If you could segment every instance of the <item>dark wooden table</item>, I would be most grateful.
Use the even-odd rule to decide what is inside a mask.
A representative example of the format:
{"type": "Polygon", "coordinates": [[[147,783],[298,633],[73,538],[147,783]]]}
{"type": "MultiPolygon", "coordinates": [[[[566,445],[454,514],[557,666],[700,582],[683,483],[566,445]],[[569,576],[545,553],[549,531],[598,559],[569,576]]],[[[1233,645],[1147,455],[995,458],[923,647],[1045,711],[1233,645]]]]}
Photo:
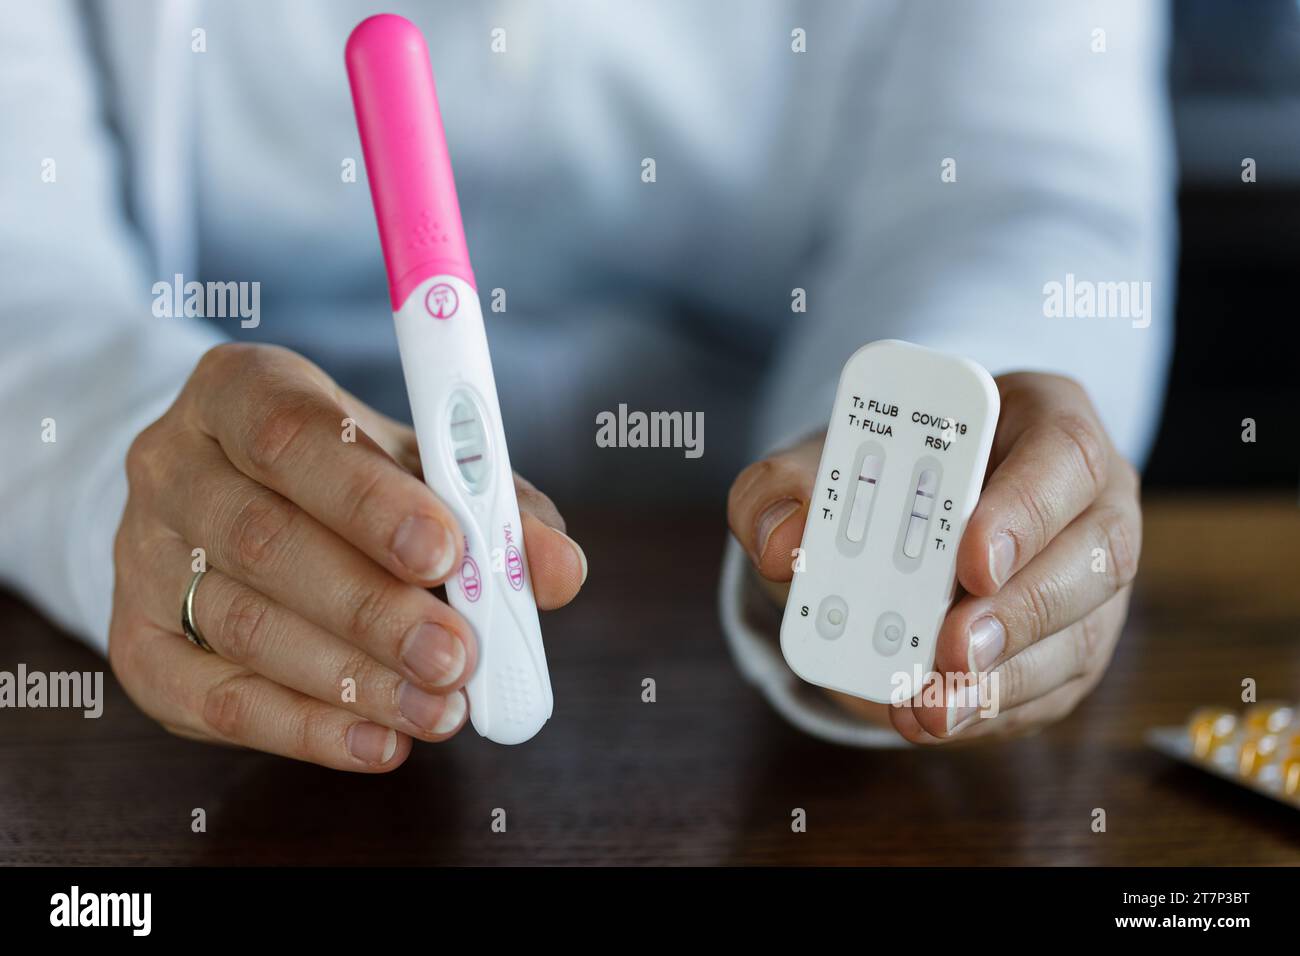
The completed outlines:
{"type": "MultiPolygon", "coordinates": [[[[1187,864],[1300,863],[1300,813],[1169,761],[1143,745],[1148,726],[1178,723],[1198,704],[1236,702],[1242,677],[1255,677],[1263,695],[1300,699],[1300,508],[1275,497],[1149,501],[1143,566],[1129,629],[1099,690],[1069,720],[1030,739],[955,750],[860,751],[819,742],[787,726],[733,668],[719,631],[715,587],[723,537],[721,515],[572,515],[570,531],[585,543],[593,572],[581,600],[544,620],[557,705],[555,717],[534,742],[508,750],[465,732],[447,745],[420,745],[405,766],[388,776],[350,776],[259,754],[208,747],[171,737],[134,709],[108,673],[103,718],[49,710],[0,710],[0,863],[161,864],[398,863],[495,864],[1187,864]],[[658,703],[640,702],[644,677],[657,680],[658,703]],[[807,810],[808,832],[791,833],[793,807],[807,810]],[[191,810],[207,810],[208,832],[191,833],[191,810]],[[507,833],[490,831],[493,808],[507,809],[507,833]],[[1107,810],[1108,832],[1091,832],[1092,810],[1107,810]]],[[[81,670],[103,665],[12,596],[0,598],[0,669],[81,670]]]]}

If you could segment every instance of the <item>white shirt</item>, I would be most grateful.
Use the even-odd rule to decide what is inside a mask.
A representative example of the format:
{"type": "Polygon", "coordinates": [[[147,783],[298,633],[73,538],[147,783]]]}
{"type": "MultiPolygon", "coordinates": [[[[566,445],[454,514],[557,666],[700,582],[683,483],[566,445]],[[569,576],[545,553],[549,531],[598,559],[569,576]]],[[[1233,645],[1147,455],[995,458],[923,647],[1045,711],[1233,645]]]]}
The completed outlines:
{"type": "MultiPolygon", "coordinates": [[[[8,459],[1,475],[0,575],[68,629],[104,651],[113,595],[112,539],[126,497],[123,456],[134,435],[167,408],[204,350],[229,336],[280,342],[307,354],[353,391],[392,414],[405,415],[378,244],[341,56],[350,27],[380,9],[408,15],[428,36],[480,290],[505,289],[508,310],[487,320],[513,462],[563,507],[581,497],[651,502],[667,494],[720,494],[741,465],[774,444],[825,424],[839,366],[863,342],[895,336],[968,356],[990,368],[1062,371],[1083,381],[1120,449],[1140,461],[1153,436],[1171,335],[1174,172],[1164,78],[1166,15],[1164,3],[921,2],[533,3],[219,3],[57,0],[0,9],[0,432],[8,459]],[[706,411],[706,455],[697,460],[594,447],[596,412],[630,408],[706,411]],[[174,278],[261,282],[261,324],[154,317],[152,288],[174,278]],[[1123,318],[1047,318],[1043,287],[1068,275],[1094,282],[1151,281],[1153,305],[1144,329],[1123,318]],[[807,312],[792,312],[794,289],[806,290],[807,312]],[[655,160],[655,182],[643,182],[644,160],[655,160]]],[[[785,713],[813,730],[863,742],[860,729],[825,714],[774,653],[770,622],[746,616],[738,550],[733,549],[722,589],[724,627],[745,671],[785,713]]]]}

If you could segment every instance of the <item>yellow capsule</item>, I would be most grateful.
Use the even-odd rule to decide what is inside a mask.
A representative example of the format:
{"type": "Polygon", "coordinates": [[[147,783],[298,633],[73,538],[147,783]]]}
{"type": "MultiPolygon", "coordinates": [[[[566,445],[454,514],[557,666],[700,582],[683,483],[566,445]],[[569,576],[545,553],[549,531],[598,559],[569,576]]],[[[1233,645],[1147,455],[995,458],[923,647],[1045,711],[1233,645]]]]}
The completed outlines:
{"type": "Polygon", "coordinates": [[[1237,721],[1236,715],[1232,711],[1222,708],[1201,708],[1194,713],[1188,723],[1188,730],[1195,755],[1202,759],[1207,758],[1220,745],[1232,736],[1236,729],[1237,721]]]}
{"type": "Polygon", "coordinates": [[[1244,711],[1242,722],[1248,732],[1259,733],[1278,733],[1287,727],[1295,717],[1295,709],[1289,705],[1277,702],[1262,702],[1250,706],[1244,711]]]}
{"type": "Polygon", "coordinates": [[[1241,776],[1250,777],[1256,776],[1262,767],[1278,755],[1280,742],[1278,736],[1273,734],[1264,734],[1255,736],[1248,736],[1241,744],[1238,754],[1238,771],[1241,776]]]}
{"type": "Polygon", "coordinates": [[[1281,739],[1279,748],[1281,753],[1287,756],[1295,756],[1300,757],[1300,729],[1292,728],[1280,735],[1281,739]]]}
{"type": "Polygon", "coordinates": [[[1280,776],[1283,793],[1291,797],[1300,798],[1300,755],[1294,755],[1285,759],[1282,765],[1280,776]]]}

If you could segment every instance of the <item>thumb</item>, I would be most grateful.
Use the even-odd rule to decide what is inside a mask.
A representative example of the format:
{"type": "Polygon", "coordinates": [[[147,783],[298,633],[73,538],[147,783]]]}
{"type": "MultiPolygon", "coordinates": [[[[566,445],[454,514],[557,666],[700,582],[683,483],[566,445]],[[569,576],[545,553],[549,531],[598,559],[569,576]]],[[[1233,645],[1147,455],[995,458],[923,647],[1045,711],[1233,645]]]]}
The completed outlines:
{"type": "Polygon", "coordinates": [[[762,577],[772,582],[789,582],[793,573],[793,551],[799,547],[813,494],[815,480],[825,433],[819,433],[812,438],[751,465],[740,474],[732,485],[728,500],[728,522],[733,533],[762,577]]]}

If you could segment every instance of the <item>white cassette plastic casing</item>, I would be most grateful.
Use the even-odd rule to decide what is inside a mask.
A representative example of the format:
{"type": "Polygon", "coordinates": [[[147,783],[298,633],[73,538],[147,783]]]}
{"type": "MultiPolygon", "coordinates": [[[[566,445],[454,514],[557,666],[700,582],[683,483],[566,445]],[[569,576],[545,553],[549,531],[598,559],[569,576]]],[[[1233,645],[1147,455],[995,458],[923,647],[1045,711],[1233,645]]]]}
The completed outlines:
{"type": "Polygon", "coordinates": [[[478,734],[502,744],[516,744],[532,738],[552,714],[553,698],[507,449],[479,300],[475,289],[457,276],[444,275],[429,278],[415,288],[394,318],[425,480],[455,515],[464,535],[464,555],[460,568],[445,585],[449,601],[470,623],[478,640],[478,664],[467,685],[471,721],[478,734]]]}
{"type": "Polygon", "coordinates": [[[933,667],[938,631],[955,595],[955,565],[958,546],[982,487],[1000,407],[999,392],[990,374],[974,362],[896,340],[882,340],[863,347],[850,357],[841,374],[781,630],[781,648],[788,665],[805,681],[867,700],[885,703],[911,699],[933,667]]]}

